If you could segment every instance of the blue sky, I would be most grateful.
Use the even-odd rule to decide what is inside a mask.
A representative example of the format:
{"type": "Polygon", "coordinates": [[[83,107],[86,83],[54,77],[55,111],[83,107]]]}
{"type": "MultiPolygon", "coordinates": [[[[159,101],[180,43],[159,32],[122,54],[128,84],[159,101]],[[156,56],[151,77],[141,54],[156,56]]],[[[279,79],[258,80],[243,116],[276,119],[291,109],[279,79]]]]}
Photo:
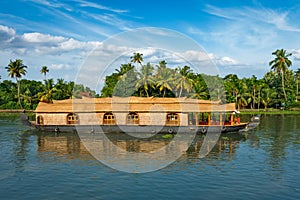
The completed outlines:
{"type": "MultiPolygon", "coordinates": [[[[162,28],[179,33],[199,44],[216,66],[221,77],[232,72],[241,77],[250,77],[254,74],[260,78],[269,70],[268,62],[273,58],[271,53],[277,49],[282,48],[293,54],[292,58],[293,64],[292,69],[296,70],[299,66],[300,54],[300,4],[299,0],[279,1],[247,1],[233,0],[229,1],[219,0],[160,1],[156,0],[149,1],[119,0],[47,0],[1,0],[0,5],[0,74],[3,79],[9,79],[4,68],[8,64],[10,59],[21,58],[28,67],[27,79],[43,80],[43,75],[39,73],[41,66],[45,65],[49,67],[50,71],[47,78],[63,78],[69,81],[77,77],[80,68],[85,62],[91,51],[96,47],[102,46],[100,57],[118,51],[118,47],[108,47],[102,44],[117,35],[140,28],[149,27],[162,28]]],[[[186,55],[189,61],[198,60],[197,56],[201,57],[201,52],[190,51],[184,47],[185,51],[181,55],[186,55]]],[[[157,51],[142,52],[151,60],[156,56],[157,51]]],[[[126,46],[126,41],[122,42],[117,45],[126,46]]],[[[174,45],[178,41],[174,40],[174,45]]],[[[131,41],[139,43],[141,41],[131,41]]],[[[128,51],[132,53],[132,48],[128,51]]],[[[98,68],[105,67],[99,65],[98,68]]]]}

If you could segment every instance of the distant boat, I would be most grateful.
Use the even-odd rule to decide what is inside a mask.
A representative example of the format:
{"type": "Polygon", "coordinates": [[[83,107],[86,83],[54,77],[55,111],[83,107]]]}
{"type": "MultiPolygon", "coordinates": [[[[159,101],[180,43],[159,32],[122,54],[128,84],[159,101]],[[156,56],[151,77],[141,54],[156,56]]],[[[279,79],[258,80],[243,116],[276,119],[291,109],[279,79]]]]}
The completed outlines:
{"type": "Polygon", "coordinates": [[[186,133],[190,132],[197,133],[220,132],[224,133],[231,132],[236,132],[247,127],[248,122],[240,122],[234,103],[224,104],[218,101],[201,100],[186,98],[161,98],[151,97],[147,98],[143,97],[114,97],[110,98],[86,98],[80,99],[56,100],[51,103],[40,102],[35,110],[36,116],[36,120],[30,124],[38,129],[50,131],[72,131],[107,132],[154,133],[177,133],[182,132],[186,133]]]}
{"type": "Polygon", "coordinates": [[[243,129],[239,130],[239,132],[242,132],[251,130],[255,128],[260,124],[261,116],[262,115],[256,115],[252,117],[251,118],[251,119],[247,126],[243,129]]]}

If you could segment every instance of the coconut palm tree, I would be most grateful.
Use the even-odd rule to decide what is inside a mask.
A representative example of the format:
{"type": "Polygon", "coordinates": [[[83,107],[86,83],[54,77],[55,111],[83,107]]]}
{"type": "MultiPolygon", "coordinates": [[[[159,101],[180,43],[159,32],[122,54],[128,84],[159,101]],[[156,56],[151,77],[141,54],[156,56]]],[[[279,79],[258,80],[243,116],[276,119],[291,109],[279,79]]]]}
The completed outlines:
{"type": "Polygon", "coordinates": [[[174,84],[175,78],[175,70],[173,70],[169,68],[163,68],[157,73],[156,80],[156,86],[159,90],[161,93],[163,90],[163,97],[167,96],[166,95],[167,90],[172,91],[173,91],[174,84]]]}
{"type": "Polygon", "coordinates": [[[269,87],[269,85],[263,82],[262,84],[261,95],[261,102],[264,106],[264,109],[267,110],[267,108],[271,102],[273,98],[274,99],[275,99],[277,95],[276,90],[269,87]]]}
{"type": "Polygon", "coordinates": [[[134,55],[129,58],[131,58],[131,62],[134,63],[139,63],[142,67],[143,57],[142,58],[143,54],[138,53],[134,53],[134,55]]]}
{"type": "MultiPolygon", "coordinates": [[[[153,87],[154,85],[154,80],[153,75],[154,67],[149,63],[147,63],[147,65],[142,66],[141,71],[137,73],[138,75],[138,80],[136,82],[136,90],[140,90],[141,87],[145,92],[147,97],[149,97],[149,92],[148,94],[149,87],[153,87]]],[[[141,92],[140,95],[141,97],[141,92]]]]}
{"type": "Polygon", "coordinates": [[[206,85],[204,80],[200,74],[197,74],[195,77],[195,78],[193,82],[193,91],[192,98],[203,99],[207,99],[208,95],[209,97],[208,89],[206,85]]]}
{"type": "Polygon", "coordinates": [[[117,68],[116,70],[118,73],[118,81],[115,86],[113,94],[115,96],[130,96],[135,95],[136,91],[135,89],[137,78],[137,74],[134,66],[130,63],[126,64],[122,64],[119,71],[117,68]]]}
{"type": "Polygon", "coordinates": [[[189,66],[185,66],[181,69],[180,67],[176,69],[178,71],[177,75],[178,75],[175,81],[176,89],[179,89],[179,95],[178,95],[180,98],[184,89],[188,94],[192,89],[193,83],[194,82],[193,77],[194,79],[193,75],[194,75],[192,71],[189,66]]]}
{"type": "Polygon", "coordinates": [[[285,83],[284,85],[285,79],[285,73],[287,70],[292,64],[288,57],[289,57],[293,54],[289,53],[287,55],[286,50],[282,49],[277,49],[276,51],[271,54],[275,56],[274,60],[270,61],[269,64],[271,66],[271,70],[275,71],[278,75],[281,75],[281,80],[282,88],[284,95],[285,100],[287,100],[287,97],[285,89],[285,83]]]}
{"type": "Polygon", "coordinates": [[[57,88],[55,87],[54,80],[52,79],[48,79],[50,80],[45,80],[44,91],[39,93],[38,94],[38,98],[43,102],[52,103],[53,99],[54,93],[57,92],[57,88]]]}
{"type": "Polygon", "coordinates": [[[43,75],[44,73],[44,80],[46,80],[46,75],[49,71],[49,70],[47,66],[42,66],[41,70],[40,71],[43,75]]]}
{"type": "Polygon", "coordinates": [[[159,65],[157,65],[157,70],[161,69],[165,69],[167,64],[168,63],[164,60],[163,60],[159,62],[159,65]]]}
{"type": "Polygon", "coordinates": [[[228,103],[235,102],[237,106],[237,96],[239,89],[238,89],[240,86],[240,80],[239,80],[237,75],[235,74],[228,74],[223,78],[224,82],[224,86],[226,91],[226,98],[228,103]]]}
{"type": "Polygon", "coordinates": [[[21,59],[17,59],[14,61],[10,60],[10,62],[7,67],[4,68],[7,69],[8,75],[9,76],[12,78],[16,78],[18,91],[18,101],[19,105],[21,105],[20,98],[20,79],[22,76],[23,74],[25,77],[26,73],[26,68],[28,67],[24,65],[22,60],[21,59]]]}
{"type": "Polygon", "coordinates": [[[296,72],[295,70],[296,84],[296,97],[295,101],[298,101],[299,89],[300,74],[300,68],[298,68],[296,72]]]}

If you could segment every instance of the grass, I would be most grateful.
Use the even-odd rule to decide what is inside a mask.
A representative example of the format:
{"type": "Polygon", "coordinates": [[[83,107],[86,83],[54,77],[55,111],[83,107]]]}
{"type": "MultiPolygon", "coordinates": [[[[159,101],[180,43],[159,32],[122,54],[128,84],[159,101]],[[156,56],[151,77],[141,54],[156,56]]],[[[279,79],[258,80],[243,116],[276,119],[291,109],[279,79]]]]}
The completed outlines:
{"type": "Polygon", "coordinates": [[[268,114],[272,115],[275,114],[273,115],[284,114],[293,114],[300,115],[300,110],[287,110],[273,109],[269,109],[265,110],[261,109],[262,110],[252,109],[254,110],[248,109],[243,109],[242,111],[241,109],[241,114],[250,114],[254,115],[261,114],[268,114]]]}
{"type": "MultiPolygon", "coordinates": [[[[11,113],[7,112],[1,113],[0,111],[0,117],[19,117],[20,115],[20,113],[11,113]]],[[[30,120],[34,120],[35,118],[35,113],[29,112],[31,113],[23,113],[28,116],[30,120]]]]}

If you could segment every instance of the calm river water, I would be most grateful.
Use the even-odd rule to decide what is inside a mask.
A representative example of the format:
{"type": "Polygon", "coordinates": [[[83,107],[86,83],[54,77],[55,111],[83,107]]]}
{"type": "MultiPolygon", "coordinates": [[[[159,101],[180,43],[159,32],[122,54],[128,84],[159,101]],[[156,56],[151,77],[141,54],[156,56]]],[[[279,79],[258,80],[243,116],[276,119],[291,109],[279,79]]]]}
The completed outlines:
{"type": "MultiPolygon", "coordinates": [[[[121,199],[300,199],[300,115],[270,115],[262,116],[262,121],[259,127],[244,134],[237,133],[228,135],[223,135],[208,155],[203,158],[199,158],[199,149],[203,141],[204,136],[198,135],[188,150],[179,158],[164,168],[146,173],[127,173],[113,169],[96,160],[83,145],[78,135],[74,133],[64,134],[45,133],[33,131],[22,125],[18,115],[2,115],[0,119],[0,199],[121,199]]],[[[149,152],[166,144],[172,139],[167,135],[159,135],[149,140],[129,138],[123,135],[110,135],[110,141],[131,152],[149,152]]]]}

